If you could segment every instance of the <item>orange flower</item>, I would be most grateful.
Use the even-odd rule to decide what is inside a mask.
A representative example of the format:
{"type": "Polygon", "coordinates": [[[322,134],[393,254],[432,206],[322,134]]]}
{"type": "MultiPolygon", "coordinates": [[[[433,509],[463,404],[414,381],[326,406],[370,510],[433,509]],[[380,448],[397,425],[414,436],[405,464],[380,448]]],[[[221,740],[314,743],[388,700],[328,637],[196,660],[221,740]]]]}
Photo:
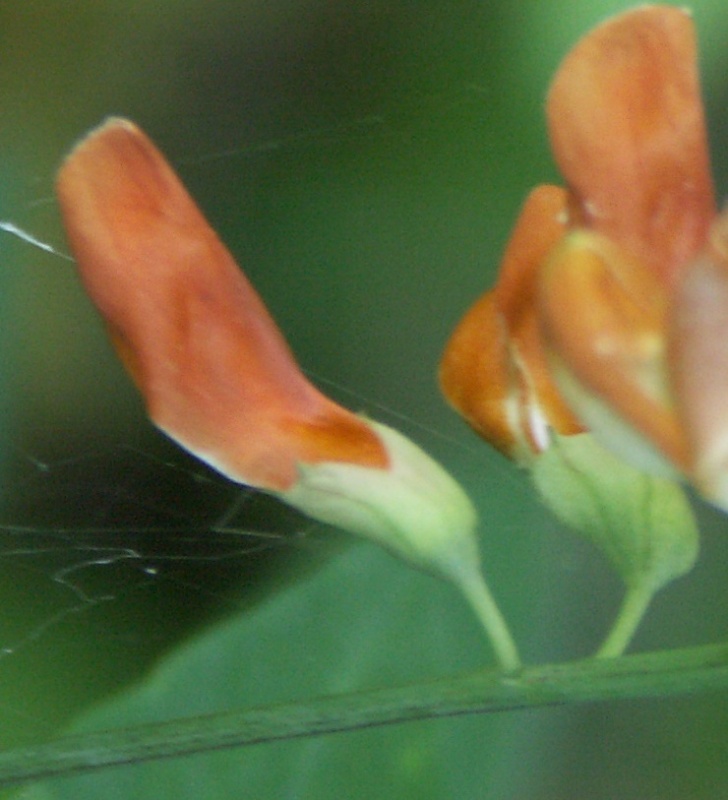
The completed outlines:
{"type": "Polygon", "coordinates": [[[321,394],[302,374],[282,336],[258,296],[157,149],[132,122],[111,118],[78,144],[60,169],[57,187],[65,228],[85,286],[104,318],[118,352],[144,397],[152,420],[175,441],[231,479],[267,491],[314,518],[371,539],[414,565],[451,581],[459,588],[488,632],[502,667],[511,670],[520,665],[516,647],[484,580],[479,560],[475,509],[461,488],[438,464],[396,430],[347,411],[321,394]]]}
{"type": "Polygon", "coordinates": [[[510,456],[525,460],[548,447],[548,430],[568,435],[587,427],[608,447],[649,472],[688,476],[711,500],[728,505],[728,417],[723,410],[728,392],[728,279],[728,217],[717,217],[710,172],[692,21],[684,9],[646,5],[608,20],[583,38],[564,59],[552,83],[547,100],[547,115],[554,154],[569,188],[541,186],[529,196],[508,248],[497,286],[476,304],[455,332],[443,359],[441,378],[444,393],[478,431],[510,456]]]}
{"type": "Polygon", "coordinates": [[[349,412],[322,395],[302,374],[281,334],[257,294],[201,214],[173,171],[147,137],[130,121],[113,118],[89,134],[69,155],[59,173],[57,186],[65,227],[86,289],[103,316],[117,350],[144,397],[152,420],[171,438],[231,479],[267,491],[315,518],[374,540],[416,565],[467,586],[466,593],[483,593],[473,507],[459,485],[419,448],[393,429],[349,412]]]}
{"type": "Polygon", "coordinates": [[[297,464],[339,460],[383,470],[389,463],[389,455],[367,422],[329,401],[306,380],[260,298],[204,218],[172,170],[147,137],[129,121],[111,119],[84,139],[65,161],[58,178],[58,193],[70,244],[86,288],[105,319],[118,352],[146,400],[150,415],[159,427],[218,470],[244,483],[271,490],[287,490],[296,480],[297,464]]]}

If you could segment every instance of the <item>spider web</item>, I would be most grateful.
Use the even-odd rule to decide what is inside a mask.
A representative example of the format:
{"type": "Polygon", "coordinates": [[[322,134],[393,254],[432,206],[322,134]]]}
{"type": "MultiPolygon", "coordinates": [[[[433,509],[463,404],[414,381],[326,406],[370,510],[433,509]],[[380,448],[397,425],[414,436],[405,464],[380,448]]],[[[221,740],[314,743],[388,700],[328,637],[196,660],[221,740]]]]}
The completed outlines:
{"type": "MultiPolygon", "coordinates": [[[[6,471],[11,475],[0,498],[0,572],[12,577],[32,614],[18,625],[0,625],[0,662],[38,641],[51,628],[62,624],[95,625],[95,619],[113,618],[114,627],[103,636],[133,636],[138,622],[131,614],[108,614],[108,606],[122,600],[128,611],[130,605],[156,594],[176,606],[176,618],[192,624],[219,610],[231,610],[245,603],[251,587],[264,582],[271,565],[306,549],[319,549],[325,538],[322,531],[260,492],[228,483],[201,467],[162,460],[152,454],[121,444],[106,450],[47,463],[30,454],[20,454],[6,471]]],[[[163,618],[142,625],[160,637],[167,625],[163,618]]]]}
{"type": "Polygon", "coordinates": [[[303,561],[311,567],[326,560],[330,534],[260,493],[224,481],[180,453],[174,461],[122,444],[52,462],[20,452],[5,465],[7,478],[0,499],[0,578],[4,608],[0,617],[0,681],[7,687],[22,686],[26,675],[32,675],[32,696],[59,696],[52,713],[39,700],[37,708],[21,691],[18,702],[0,688],[0,712],[9,734],[22,737],[22,731],[56,730],[58,723],[84,703],[139,678],[164,654],[203,626],[223,616],[242,613],[302,573],[303,561]]]}

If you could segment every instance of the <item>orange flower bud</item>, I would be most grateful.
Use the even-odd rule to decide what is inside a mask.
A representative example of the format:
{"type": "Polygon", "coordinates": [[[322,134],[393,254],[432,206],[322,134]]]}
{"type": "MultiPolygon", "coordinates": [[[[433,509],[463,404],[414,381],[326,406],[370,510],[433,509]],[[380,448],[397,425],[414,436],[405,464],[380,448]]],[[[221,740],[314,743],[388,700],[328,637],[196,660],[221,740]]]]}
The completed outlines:
{"type": "Polygon", "coordinates": [[[233,480],[265,490],[316,519],[369,538],[415,566],[454,582],[489,632],[502,667],[513,670],[520,664],[516,648],[483,579],[479,558],[475,509],[461,488],[433,459],[395,430],[353,414],[325,397],[305,378],[264,305],[157,149],[133,123],[113,118],[89,134],[69,155],[59,173],[57,186],[65,228],[86,289],[103,316],[121,358],[143,394],[152,420],[183,447],[233,480]]]}
{"type": "Polygon", "coordinates": [[[165,432],[203,460],[235,480],[266,489],[285,490],[295,482],[298,462],[347,461],[384,469],[389,459],[379,439],[363,420],[328,400],[306,380],[261,300],[157,149],[133,123],[113,118],[94,131],[71,152],[59,172],[57,188],[67,234],[85,287],[106,321],[116,348],[145,398],[151,418],[165,432]]]}

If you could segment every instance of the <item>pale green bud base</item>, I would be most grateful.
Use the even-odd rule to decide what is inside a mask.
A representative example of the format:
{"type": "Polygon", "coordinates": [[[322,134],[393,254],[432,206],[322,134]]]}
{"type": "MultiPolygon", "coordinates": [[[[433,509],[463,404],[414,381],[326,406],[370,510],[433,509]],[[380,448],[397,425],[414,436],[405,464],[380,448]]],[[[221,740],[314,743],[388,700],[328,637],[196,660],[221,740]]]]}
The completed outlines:
{"type": "Polygon", "coordinates": [[[403,435],[389,427],[370,420],[365,420],[382,442],[390,463],[385,469],[335,462],[299,465],[299,479],[292,487],[276,496],[311,517],[373,541],[410,565],[451,582],[460,590],[486,630],[503,671],[513,671],[521,667],[516,646],[505,622],[486,584],[481,570],[478,538],[476,534],[477,516],[473,505],[461,487],[439,464],[403,435]]]}
{"type": "Polygon", "coordinates": [[[656,593],[667,584],[688,572],[697,560],[699,541],[697,527],[690,505],[680,485],[671,480],[646,474],[605,450],[590,433],[564,437],[554,436],[552,446],[528,465],[535,484],[544,502],[555,515],[572,529],[589,539],[604,553],[625,584],[627,591],[615,624],[597,653],[600,658],[621,655],[628,646],[656,593]]]}

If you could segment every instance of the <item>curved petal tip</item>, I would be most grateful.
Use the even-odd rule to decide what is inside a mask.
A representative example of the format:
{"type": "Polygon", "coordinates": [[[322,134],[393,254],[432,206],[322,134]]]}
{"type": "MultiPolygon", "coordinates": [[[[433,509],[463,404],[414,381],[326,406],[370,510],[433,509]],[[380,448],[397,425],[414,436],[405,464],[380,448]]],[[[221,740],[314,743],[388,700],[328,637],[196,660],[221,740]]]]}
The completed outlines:
{"type": "Polygon", "coordinates": [[[119,353],[138,385],[154,422],[176,441],[232,479],[263,488],[283,489],[295,482],[298,462],[343,461],[384,468],[388,459],[379,438],[361,419],[327,399],[306,380],[264,305],[160,152],[137,126],[125,119],[111,118],[90,133],[72,150],[59,171],[57,188],[67,235],[86,289],[107,323],[119,353]]]}

